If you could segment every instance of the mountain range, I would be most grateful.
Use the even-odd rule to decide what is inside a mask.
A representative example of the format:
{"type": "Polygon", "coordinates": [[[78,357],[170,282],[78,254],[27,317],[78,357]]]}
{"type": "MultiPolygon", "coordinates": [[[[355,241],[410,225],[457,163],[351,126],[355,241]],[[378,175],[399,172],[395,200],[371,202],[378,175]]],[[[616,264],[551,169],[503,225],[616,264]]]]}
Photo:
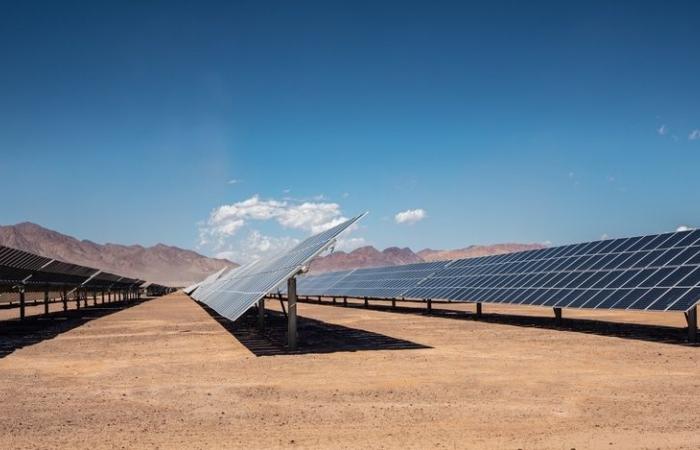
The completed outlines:
{"type": "Polygon", "coordinates": [[[138,278],[169,286],[183,286],[191,284],[224,267],[238,265],[230,261],[206,257],[193,251],[160,244],[150,247],[144,247],[140,245],[98,244],[88,240],[81,240],[40,226],[29,221],[15,225],[0,226],[0,244],[44,256],[76,264],[92,267],[127,277],[138,278]]]}
{"type": "Polygon", "coordinates": [[[315,259],[310,266],[310,272],[317,273],[366,267],[375,267],[454,259],[475,257],[544,248],[543,244],[529,244],[507,243],[505,244],[483,245],[474,245],[463,248],[451,250],[441,250],[425,249],[415,253],[409,248],[390,247],[382,251],[370,246],[361,247],[350,252],[338,251],[326,256],[315,259]]]}
{"type": "MultiPolygon", "coordinates": [[[[48,257],[96,268],[121,275],[145,280],[169,286],[185,286],[201,280],[224,267],[233,267],[239,264],[225,259],[210,258],[189,250],[162,244],[146,247],[140,245],[98,244],[88,240],[80,240],[29,222],[25,222],[16,225],[0,226],[0,244],[48,257]]],[[[474,245],[459,249],[447,250],[424,249],[416,253],[409,248],[390,247],[380,251],[372,246],[364,246],[348,252],[338,251],[315,259],[310,266],[311,273],[317,273],[366,267],[377,267],[490,255],[542,248],[542,244],[528,244],[508,243],[489,245],[474,245]]]]}

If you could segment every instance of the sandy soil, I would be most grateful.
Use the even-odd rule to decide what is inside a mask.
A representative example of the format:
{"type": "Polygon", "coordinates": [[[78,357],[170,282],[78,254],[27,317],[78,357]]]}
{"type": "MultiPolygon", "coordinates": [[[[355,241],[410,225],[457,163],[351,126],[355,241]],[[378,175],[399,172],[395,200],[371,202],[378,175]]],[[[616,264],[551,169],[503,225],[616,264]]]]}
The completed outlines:
{"type": "MultiPolygon", "coordinates": [[[[507,323],[486,316],[483,321],[306,304],[299,305],[300,315],[314,319],[301,321],[303,345],[301,354],[284,354],[275,343],[283,333],[283,319],[271,317],[266,340],[243,323],[226,327],[182,293],[118,309],[81,310],[80,321],[16,349],[0,360],[0,448],[313,448],[578,448],[700,448],[700,348],[655,339],[653,333],[644,338],[618,337],[603,330],[574,331],[549,328],[536,321],[507,323]]],[[[654,315],[653,320],[682,327],[682,318],[654,315]]],[[[626,313],[616,313],[615,319],[623,320],[626,313]]]]}

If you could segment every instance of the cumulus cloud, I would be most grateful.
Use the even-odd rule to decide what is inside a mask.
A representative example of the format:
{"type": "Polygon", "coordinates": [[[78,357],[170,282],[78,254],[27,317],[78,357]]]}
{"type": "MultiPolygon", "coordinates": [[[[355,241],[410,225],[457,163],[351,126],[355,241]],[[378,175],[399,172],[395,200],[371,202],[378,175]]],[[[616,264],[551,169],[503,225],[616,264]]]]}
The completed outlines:
{"type": "Polygon", "coordinates": [[[236,246],[219,252],[214,255],[219,258],[224,258],[241,263],[245,263],[267,256],[273,255],[290,249],[299,243],[298,239],[287,237],[276,237],[264,235],[259,230],[251,230],[246,237],[236,244],[236,246]]]}
{"type": "Polygon", "coordinates": [[[403,211],[398,213],[394,216],[394,219],[397,224],[412,224],[422,220],[426,218],[427,214],[425,210],[418,208],[420,209],[415,209],[403,211]]]}
{"type": "Polygon", "coordinates": [[[675,230],[678,232],[689,231],[694,229],[694,227],[687,226],[685,225],[681,225],[675,230]]]}
{"type": "Polygon", "coordinates": [[[664,124],[663,124],[656,130],[658,134],[662,136],[667,134],[668,132],[668,127],[664,124]]]}
{"type": "Polygon", "coordinates": [[[700,129],[693,129],[689,135],[688,139],[691,140],[699,140],[700,138],[700,129]]]}
{"type": "Polygon", "coordinates": [[[348,252],[364,246],[369,245],[365,238],[359,237],[355,237],[351,238],[339,238],[336,243],[335,248],[337,250],[348,252]]]}
{"type": "Polygon", "coordinates": [[[220,241],[234,235],[249,222],[274,220],[285,228],[300,230],[315,233],[321,232],[347,220],[341,213],[340,207],[337,203],[319,202],[310,202],[294,203],[286,200],[282,201],[271,199],[267,200],[261,199],[258,195],[242,201],[227,205],[223,205],[213,210],[205,224],[200,226],[200,244],[216,241],[220,241]]]}
{"type": "MultiPolygon", "coordinates": [[[[212,210],[207,220],[199,223],[199,247],[209,251],[218,256],[227,258],[237,262],[246,262],[273,254],[277,254],[290,248],[297,244],[300,240],[287,236],[278,237],[266,235],[259,231],[256,224],[271,223],[284,229],[300,231],[310,235],[322,232],[347,220],[337,203],[318,201],[305,201],[290,199],[263,199],[258,194],[244,200],[230,204],[222,205],[212,210]]],[[[339,242],[338,247],[352,249],[362,245],[364,238],[345,239],[339,242]]],[[[349,231],[356,229],[352,226],[349,231]]]]}

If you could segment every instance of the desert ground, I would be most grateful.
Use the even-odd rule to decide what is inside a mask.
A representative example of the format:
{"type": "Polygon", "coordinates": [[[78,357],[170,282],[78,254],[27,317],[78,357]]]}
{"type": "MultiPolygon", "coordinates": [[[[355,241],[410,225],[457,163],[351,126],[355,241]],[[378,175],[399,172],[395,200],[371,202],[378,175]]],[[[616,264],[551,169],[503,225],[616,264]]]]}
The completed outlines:
{"type": "MultiPolygon", "coordinates": [[[[586,312],[565,312],[565,316],[637,325],[603,325],[585,320],[567,321],[559,327],[551,325],[551,310],[485,307],[482,320],[467,314],[473,305],[439,305],[431,316],[417,310],[391,311],[300,303],[300,351],[292,355],[283,350],[284,318],[271,311],[264,337],[254,329],[254,314],[233,324],[210,313],[180,292],[165,297],[124,305],[98,305],[75,312],[66,320],[48,320],[25,332],[0,333],[4,350],[0,355],[0,448],[503,448],[507,449],[662,448],[700,448],[700,347],[682,343],[684,320],[681,314],[639,314],[612,312],[589,317],[586,312]]],[[[267,300],[270,310],[279,310],[278,302],[267,300]]]]}

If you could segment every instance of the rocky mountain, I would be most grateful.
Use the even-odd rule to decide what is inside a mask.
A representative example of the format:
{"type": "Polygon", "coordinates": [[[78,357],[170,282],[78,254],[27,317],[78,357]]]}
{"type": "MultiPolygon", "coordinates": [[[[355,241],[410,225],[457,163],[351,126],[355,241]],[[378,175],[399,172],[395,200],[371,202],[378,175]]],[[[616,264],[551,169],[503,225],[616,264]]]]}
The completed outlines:
{"type": "Polygon", "coordinates": [[[223,267],[237,265],[228,260],[208,258],[193,251],[160,244],[150,247],[145,247],[138,245],[99,244],[86,240],[82,240],[47,229],[32,223],[27,222],[14,225],[0,227],[0,244],[52,258],[96,268],[121,275],[145,280],[171,286],[184,286],[200,280],[223,267]]]}
{"type": "Polygon", "coordinates": [[[525,244],[509,243],[507,244],[483,245],[475,245],[460,249],[452,250],[438,250],[426,249],[416,253],[409,248],[403,248],[391,247],[381,251],[371,246],[362,247],[350,252],[338,251],[324,257],[319,257],[312,262],[310,269],[311,273],[318,273],[367,267],[378,267],[423,262],[482,256],[543,248],[542,244],[525,244]]]}
{"type": "Polygon", "coordinates": [[[406,248],[391,247],[381,251],[378,250],[372,246],[365,246],[356,249],[348,253],[343,251],[338,251],[326,256],[317,258],[311,263],[310,271],[317,273],[344,270],[363,267],[375,267],[406,264],[424,261],[410,249],[406,248]]]}
{"type": "Polygon", "coordinates": [[[451,250],[441,250],[425,249],[418,252],[417,255],[425,261],[434,261],[476,257],[515,252],[544,248],[545,246],[541,244],[529,244],[507,243],[502,244],[484,245],[472,245],[464,248],[451,250]]]}

